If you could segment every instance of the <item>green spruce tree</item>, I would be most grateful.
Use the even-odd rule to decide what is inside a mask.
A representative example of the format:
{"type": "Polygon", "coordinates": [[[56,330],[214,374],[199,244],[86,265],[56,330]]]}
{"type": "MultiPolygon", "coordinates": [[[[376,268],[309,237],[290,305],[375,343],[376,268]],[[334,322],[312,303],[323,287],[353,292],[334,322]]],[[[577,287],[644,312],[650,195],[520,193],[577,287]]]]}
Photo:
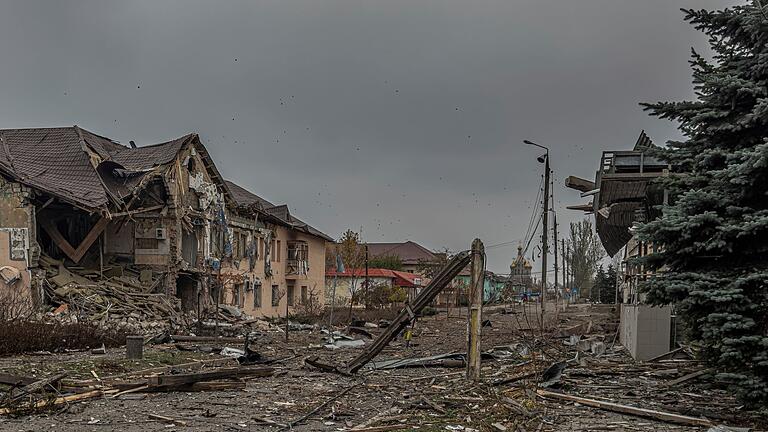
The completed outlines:
{"type": "Polygon", "coordinates": [[[607,269],[604,274],[599,285],[597,285],[599,289],[599,298],[601,303],[606,304],[613,304],[616,300],[616,289],[617,273],[613,264],[609,264],[607,269]]]}
{"type": "Polygon", "coordinates": [[[733,385],[747,403],[757,404],[768,400],[768,11],[757,1],[719,11],[683,10],[686,20],[708,36],[713,55],[710,59],[693,51],[691,62],[696,100],[643,104],[653,115],[678,122],[686,140],[670,143],[656,154],[674,166],[674,173],[659,182],[670,192],[671,202],[662,208],[662,216],[640,226],[638,235],[655,246],[656,252],[647,257],[646,263],[662,271],[642,287],[653,304],[676,304],[690,332],[689,337],[701,345],[703,355],[717,371],[717,378],[733,385]]]}
{"type": "Polygon", "coordinates": [[[606,282],[606,273],[602,265],[600,265],[597,270],[595,275],[594,282],[594,286],[593,291],[595,291],[597,295],[597,300],[602,302],[602,295],[603,287],[606,282]]]}

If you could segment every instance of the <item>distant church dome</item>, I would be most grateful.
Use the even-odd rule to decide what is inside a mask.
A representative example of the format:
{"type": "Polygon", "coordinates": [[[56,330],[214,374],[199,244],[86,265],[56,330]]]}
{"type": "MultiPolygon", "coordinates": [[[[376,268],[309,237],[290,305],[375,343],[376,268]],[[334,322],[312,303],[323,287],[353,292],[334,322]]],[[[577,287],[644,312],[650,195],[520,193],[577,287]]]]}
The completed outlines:
{"type": "Polygon", "coordinates": [[[517,266],[521,266],[525,269],[531,269],[532,267],[531,263],[523,256],[522,245],[518,245],[518,254],[516,258],[512,262],[509,269],[513,270],[519,267],[517,266]]]}

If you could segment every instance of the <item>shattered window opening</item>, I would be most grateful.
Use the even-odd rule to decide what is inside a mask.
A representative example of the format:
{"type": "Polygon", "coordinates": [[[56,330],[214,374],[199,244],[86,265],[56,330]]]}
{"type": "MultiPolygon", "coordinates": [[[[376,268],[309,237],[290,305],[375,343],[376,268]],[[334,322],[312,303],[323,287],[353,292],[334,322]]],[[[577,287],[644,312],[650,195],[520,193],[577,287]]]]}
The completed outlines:
{"type": "Polygon", "coordinates": [[[272,285],[271,296],[271,303],[273,307],[275,307],[279,306],[279,286],[277,285],[272,285]]]}

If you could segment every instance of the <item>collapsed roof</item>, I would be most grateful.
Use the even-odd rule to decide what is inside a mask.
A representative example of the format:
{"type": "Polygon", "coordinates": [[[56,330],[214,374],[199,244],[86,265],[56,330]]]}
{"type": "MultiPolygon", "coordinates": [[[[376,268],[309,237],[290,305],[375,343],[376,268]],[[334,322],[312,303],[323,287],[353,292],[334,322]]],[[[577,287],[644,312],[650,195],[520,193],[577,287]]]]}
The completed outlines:
{"type": "Polygon", "coordinates": [[[227,199],[232,200],[228,190],[197,134],[190,134],[167,142],[141,147],[129,147],[76,126],[68,127],[13,129],[0,130],[0,172],[21,183],[62,199],[86,210],[107,214],[112,210],[125,208],[128,198],[137,192],[142,180],[156,168],[171,163],[185,145],[192,145],[198,151],[210,175],[220,183],[227,199]]]}
{"type": "Polygon", "coordinates": [[[591,203],[567,207],[571,209],[582,210],[589,214],[594,213],[596,231],[607,253],[612,257],[633,237],[630,229],[635,222],[642,220],[655,204],[659,204],[658,193],[653,187],[652,180],[667,173],[670,167],[667,163],[646,154],[654,145],[647,135],[642,131],[632,151],[604,151],[601,157],[600,168],[596,173],[594,182],[572,176],[568,177],[565,182],[566,187],[581,191],[583,197],[593,197],[591,203]]]}

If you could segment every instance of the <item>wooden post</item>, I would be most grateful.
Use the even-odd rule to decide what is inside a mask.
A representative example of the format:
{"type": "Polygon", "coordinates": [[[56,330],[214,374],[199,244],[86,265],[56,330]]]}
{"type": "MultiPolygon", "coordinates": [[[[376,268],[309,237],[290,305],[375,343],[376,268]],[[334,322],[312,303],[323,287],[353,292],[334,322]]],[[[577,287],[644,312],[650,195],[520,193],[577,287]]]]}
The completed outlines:
{"type": "Polygon", "coordinates": [[[482,316],[483,295],[484,281],[484,264],[485,256],[483,244],[480,239],[475,239],[472,244],[471,277],[469,297],[468,330],[468,338],[467,379],[478,381],[480,378],[480,368],[481,364],[480,353],[480,343],[482,316]]]}

